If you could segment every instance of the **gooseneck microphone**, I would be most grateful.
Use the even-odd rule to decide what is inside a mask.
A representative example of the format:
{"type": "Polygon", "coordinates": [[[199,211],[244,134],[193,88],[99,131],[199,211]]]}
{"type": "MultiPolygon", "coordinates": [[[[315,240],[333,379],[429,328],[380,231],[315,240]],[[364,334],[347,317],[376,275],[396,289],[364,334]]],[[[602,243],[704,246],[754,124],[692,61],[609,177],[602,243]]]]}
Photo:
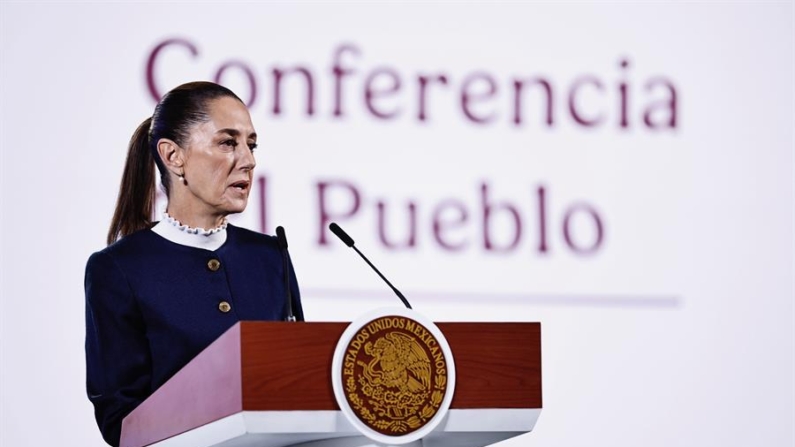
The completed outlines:
{"type": "Polygon", "coordinates": [[[288,258],[288,252],[287,250],[288,246],[285,231],[283,227],[279,226],[276,229],[277,242],[282,255],[284,275],[284,282],[286,291],[287,303],[287,316],[284,321],[295,322],[296,318],[293,311],[293,303],[291,289],[289,280],[290,276],[290,264],[288,258]]]}
{"type": "Polygon", "coordinates": [[[398,289],[390,283],[390,281],[369,261],[367,257],[360,252],[354,245],[354,240],[340,227],[335,223],[331,222],[328,228],[344,243],[349,247],[353,248],[359,255],[379,276],[396,294],[408,309],[412,309],[412,308],[408,301],[398,289]]]}

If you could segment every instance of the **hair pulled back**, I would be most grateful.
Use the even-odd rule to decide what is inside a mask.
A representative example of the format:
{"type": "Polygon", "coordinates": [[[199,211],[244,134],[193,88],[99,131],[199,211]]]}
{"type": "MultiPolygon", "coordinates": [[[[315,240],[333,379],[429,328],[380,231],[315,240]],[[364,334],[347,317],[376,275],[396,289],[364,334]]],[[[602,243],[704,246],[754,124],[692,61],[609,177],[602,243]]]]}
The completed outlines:
{"type": "Polygon", "coordinates": [[[120,238],[142,229],[149,228],[152,224],[156,194],[155,165],[159,171],[162,186],[169,197],[171,184],[168,170],[159,155],[157,148],[158,141],[163,138],[170,139],[182,147],[188,141],[192,127],[209,120],[207,109],[210,101],[222,97],[232,97],[242,102],[232,91],[218,84],[203,81],[183,84],[166,93],[157,105],[151,118],[147,118],[135,131],[130,141],[115,211],[107,237],[108,246],[120,238]]]}

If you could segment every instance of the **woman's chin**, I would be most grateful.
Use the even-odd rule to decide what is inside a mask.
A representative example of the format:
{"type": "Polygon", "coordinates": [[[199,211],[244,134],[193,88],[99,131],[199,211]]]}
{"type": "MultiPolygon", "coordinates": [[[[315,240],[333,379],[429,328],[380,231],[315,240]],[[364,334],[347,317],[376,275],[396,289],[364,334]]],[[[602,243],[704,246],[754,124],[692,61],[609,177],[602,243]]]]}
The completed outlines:
{"type": "Polygon", "coordinates": [[[246,208],[246,204],[241,205],[243,206],[236,206],[230,207],[225,210],[227,215],[236,214],[242,213],[246,208]]]}
{"type": "Polygon", "coordinates": [[[222,207],[221,211],[225,214],[229,215],[230,214],[235,214],[242,213],[246,209],[247,205],[247,197],[246,200],[232,200],[226,201],[222,207]]]}

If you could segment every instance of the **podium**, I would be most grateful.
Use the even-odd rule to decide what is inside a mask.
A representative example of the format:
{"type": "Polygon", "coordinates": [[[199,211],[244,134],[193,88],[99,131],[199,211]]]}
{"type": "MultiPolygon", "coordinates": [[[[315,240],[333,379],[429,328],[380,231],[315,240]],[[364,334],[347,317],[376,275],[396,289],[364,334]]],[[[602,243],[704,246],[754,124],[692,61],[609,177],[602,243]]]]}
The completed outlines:
{"type": "MultiPolygon", "coordinates": [[[[376,444],[361,435],[342,413],[335,400],[331,378],[331,364],[337,342],[348,324],[325,322],[244,322],[234,325],[184,367],[125,418],[122,425],[121,447],[139,447],[153,445],[160,447],[206,447],[359,446],[376,444]]],[[[409,445],[432,447],[469,447],[484,446],[531,431],[542,409],[540,323],[451,323],[436,323],[449,343],[455,361],[457,381],[450,407],[444,419],[429,435],[409,445]]]]}

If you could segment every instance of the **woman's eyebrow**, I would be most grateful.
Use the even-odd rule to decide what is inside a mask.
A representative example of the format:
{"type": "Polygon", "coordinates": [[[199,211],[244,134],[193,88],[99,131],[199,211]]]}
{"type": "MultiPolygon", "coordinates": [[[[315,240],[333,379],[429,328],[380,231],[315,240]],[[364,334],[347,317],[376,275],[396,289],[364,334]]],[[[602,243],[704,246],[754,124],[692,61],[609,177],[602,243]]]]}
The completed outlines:
{"type": "MultiPolygon", "coordinates": [[[[219,133],[225,133],[233,137],[237,137],[237,136],[241,135],[241,132],[236,129],[228,128],[224,128],[226,129],[221,129],[216,132],[219,133]]],[[[248,138],[254,139],[258,138],[256,132],[252,132],[252,133],[248,135],[248,138]]]]}

